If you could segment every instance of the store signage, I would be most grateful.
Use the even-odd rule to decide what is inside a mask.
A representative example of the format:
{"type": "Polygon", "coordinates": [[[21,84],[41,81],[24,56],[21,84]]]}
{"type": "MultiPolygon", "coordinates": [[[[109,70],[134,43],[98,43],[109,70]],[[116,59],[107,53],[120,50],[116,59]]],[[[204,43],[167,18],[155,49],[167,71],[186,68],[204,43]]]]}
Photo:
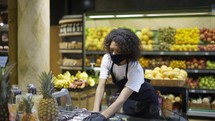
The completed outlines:
{"type": "Polygon", "coordinates": [[[0,56],[0,67],[5,67],[8,59],[8,56],[0,56]]]}

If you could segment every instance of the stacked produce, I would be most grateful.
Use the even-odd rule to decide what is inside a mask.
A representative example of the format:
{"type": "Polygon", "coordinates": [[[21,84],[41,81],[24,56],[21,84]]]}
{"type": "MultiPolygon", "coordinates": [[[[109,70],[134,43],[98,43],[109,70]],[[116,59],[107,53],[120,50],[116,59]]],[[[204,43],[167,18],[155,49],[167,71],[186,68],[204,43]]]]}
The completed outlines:
{"type": "Polygon", "coordinates": [[[104,40],[107,35],[111,30],[112,29],[107,27],[103,27],[101,28],[86,28],[86,41],[85,46],[86,50],[103,50],[103,45],[102,45],[104,40]]]}
{"type": "Polygon", "coordinates": [[[199,88],[199,79],[196,79],[189,77],[186,79],[186,82],[188,87],[193,89],[198,88],[199,88]]]}
{"type": "Polygon", "coordinates": [[[199,46],[197,45],[189,45],[191,44],[184,45],[186,44],[179,45],[175,44],[171,46],[170,50],[173,51],[198,51],[199,50],[199,46]]]}
{"type": "Polygon", "coordinates": [[[159,50],[163,50],[166,51],[170,50],[171,45],[174,44],[175,40],[175,32],[176,32],[175,28],[169,27],[165,28],[160,28],[158,31],[159,48],[159,50]]]}
{"type": "Polygon", "coordinates": [[[195,44],[199,44],[200,38],[199,30],[196,26],[195,28],[184,28],[176,29],[175,40],[175,44],[181,45],[179,44],[192,44],[190,45],[195,44]]]}
{"type": "Polygon", "coordinates": [[[201,97],[197,98],[191,98],[189,102],[190,102],[189,105],[190,108],[194,108],[205,109],[211,109],[211,97],[201,97]]]}
{"type": "Polygon", "coordinates": [[[98,55],[96,56],[86,56],[85,62],[86,64],[86,66],[91,66],[91,64],[89,63],[94,63],[94,66],[99,67],[101,64],[102,58],[103,56],[98,55]]]}
{"type": "Polygon", "coordinates": [[[206,69],[215,69],[215,61],[213,61],[207,60],[206,63],[206,69]]]}
{"type": "Polygon", "coordinates": [[[201,29],[200,30],[200,39],[205,42],[208,43],[215,43],[215,28],[211,28],[211,29],[205,27],[201,29]]]}
{"type": "Polygon", "coordinates": [[[215,89],[215,77],[211,75],[212,76],[209,76],[199,77],[199,88],[206,89],[215,89]]]}
{"type": "Polygon", "coordinates": [[[154,41],[153,39],[154,37],[154,32],[149,28],[143,28],[139,31],[136,31],[136,35],[138,36],[140,40],[142,45],[142,49],[144,50],[148,50],[149,51],[153,50],[152,45],[154,41]]]}
{"type": "Polygon", "coordinates": [[[87,87],[88,85],[90,86],[94,86],[96,82],[95,81],[93,78],[88,75],[85,71],[83,72],[78,71],[75,76],[70,74],[69,70],[68,72],[67,70],[64,74],[60,74],[55,77],[53,82],[54,82],[55,87],[58,88],[73,88],[71,89],[82,88],[80,89],[87,87]]]}
{"type": "Polygon", "coordinates": [[[188,75],[186,71],[182,69],[176,68],[167,67],[166,65],[162,65],[161,67],[157,67],[152,70],[145,70],[145,78],[151,79],[166,80],[186,80],[187,76],[188,75]]]}
{"type": "Polygon", "coordinates": [[[186,69],[186,61],[184,60],[171,60],[169,66],[173,68],[181,68],[186,69]]]}
{"type": "Polygon", "coordinates": [[[149,68],[149,65],[150,59],[146,59],[148,58],[141,57],[139,60],[140,65],[144,68],[149,68]]]}
{"type": "Polygon", "coordinates": [[[186,65],[188,69],[205,69],[206,67],[206,65],[205,60],[206,62],[205,58],[198,59],[194,57],[191,59],[186,61],[186,65]]]}
{"type": "Polygon", "coordinates": [[[209,44],[207,45],[198,45],[198,51],[215,51],[215,44],[209,44]]]}

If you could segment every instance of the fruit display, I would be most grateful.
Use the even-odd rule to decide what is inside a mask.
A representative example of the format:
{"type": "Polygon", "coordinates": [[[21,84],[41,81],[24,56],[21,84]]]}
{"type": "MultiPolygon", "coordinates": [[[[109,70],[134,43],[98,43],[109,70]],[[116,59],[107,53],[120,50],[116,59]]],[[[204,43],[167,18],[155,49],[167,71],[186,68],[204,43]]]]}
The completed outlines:
{"type": "Polygon", "coordinates": [[[42,72],[40,76],[41,91],[43,98],[39,100],[38,111],[38,116],[40,121],[57,121],[58,113],[58,105],[57,101],[52,95],[54,92],[54,86],[53,79],[54,75],[50,72],[42,72]]]}
{"type": "Polygon", "coordinates": [[[62,49],[81,49],[82,47],[82,42],[70,41],[72,42],[60,42],[59,44],[59,48],[62,49]]]}
{"type": "Polygon", "coordinates": [[[206,63],[206,69],[215,69],[215,61],[207,60],[206,63]]]}
{"type": "Polygon", "coordinates": [[[159,28],[158,33],[159,48],[161,50],[168,51],[170,48],[173,43],[174,45],[175,37],[174,39],[175,35],[175,31],[176,32],[175,28],[169,27],[165,27],[167,28],[159,28]]]}
{"type": "Polygon", "coordinates": [[[201,97],[197,98],[191,98],[189,102],[190,102],[189,105],[190,108],[194,108],[205,109],[211,109],[211,97],[201,97]]]}
{"type": "Polygon", "coordinates": [[[186,61],[186,67],[189,69],[205,69],[206,67],[206,60],[207,59],[203,58],[198,59],[194,57],[191,59],[186,61]]]}
{"type": "Polygon", "coordinates": [[[26,96],[28,97],[23,97],[23,101],[24,107],[25,112],[23,116],[22,121],[37,121],[37,118],[35,113],[33,112],[32,111],[32,110],[34,103],[32,99],[32,96],[26,96]]]}
{"type": "Polygon", "coordinates": [[[145,78],[151,79],[166,80],[186,80],[186,79],[188,75],[186,71],[182,69],[176,68],[168,67],[165,65],[160,66],[162,67],[157,67],[152,70],[145,70],[145,78]]]}
{"type": "Polygon", "coordinates": [[[206,43],[215,43],[215,28],[210,28],[212,29],[208,28],[204,27],[205,28],[201,28],[200,31],[200,39],[206,43]]]}
{"type": "Polygon", "coordinates": [[[88,65],[90,68],[91,64],[89,63],[94,63],[93,67],[94,66],[99,67],[101,65],[102,57],[104,57],[99,55],[93,56],[88,56],[90,55],[86,56],[85,62],[87,67],[88,65]]]}
{"type": "Polygon", "coordinates": [[[199,47],[198,45],[194,45],[188,44],[184,45],[186,44],[177,45],[179,44],[173,44],[170,48],[171,51],[198,51],[199,47]]]}
{"type": "Polygon", "coordinates": [[[143,28],[139,31],[136,31],[135,33],[139,38],[141,42],[142,46],[143,51],[144,50],[151,51],[153,50],[152,45],[154,42],[153,38],[154,40],[154,32],[149,28],[143,28]]]}
{"type": "Polygon", "coordinates": [[[186,80],[187,86],[192,89],[200,88],[199,87],[199,79],[193,79],[192,77],[188,77],[186,80]]]}
{"type": "Polygon", "coordinates": [[[141,57],[139,60],[140,65],[144,68],[149,68],[149,65],[150,59],[146,59],[148,58],[141,57]]]}
{"type": "Polygon", "coordinates": [[[215,51],[215,44],[208,44],[206,45],[198,45],[198,51],[215,51]]]}
{"type": "Polygon", "coordinates": [[[215,77],[211,75],[212,76],[207,76],[199,77],[199,88],[204,89],[215,89],[215,77]]]}
{"type": "Polygon", "coordinates": [[[53,81],[56,88],[70,88],[75,89],[82,88],[80,89],[87,87],[88,85],[90,86],[94,86],[96,82],[95,79],[94,79],[88,75],[85,71],[83,72],[78,71],[76,74],[77,75],[71,75],[69,71],[67,71],[63,74],[60,74],[55,77],[53,81]]]}
{"type": "Polygon", "coordinates": [[[86,34],[86,41],[85,46],[86,50],[103,50],[103,42],[108,33],[113,29],[107,27],[103,27],[101,28],[86,28],[85,32],[86,34]]]}
{"type": "Polygon", "coordinates": [[[8,78],[9,74],[11,71],[13,67],[13,65],[9,65],[11,66],[6,66],[5,70],[4,68],[0,68],[0,110],[1,108],[0,113],[0,121],[10,121],[9,118],[9,112],[8,107],[10,92],[10,85],[8,81],[8,78]]]}
{"type": "Polygon", "coordinates": [[[179,68],[186,69],[186,61],[184,60],[171,60],[169,66],[170,67],[175,68],[179,68]]]}
{"type": "Polygon", "coordinates": [[[194,28],[184,28],[176,29],[175,40],[175,44],[181,45],[179,44],[197,44],[195,45],[199,44],[200,38],[199,29],[196,27],[192,27],[194,28]]]}
{"type": "Polygon", "coordinates": [[[78,67],[82,66],[82,59],[78,59],[66,58],[66,57],[61,60],[61,65],[64,66],[74,66],[78,67]]]}

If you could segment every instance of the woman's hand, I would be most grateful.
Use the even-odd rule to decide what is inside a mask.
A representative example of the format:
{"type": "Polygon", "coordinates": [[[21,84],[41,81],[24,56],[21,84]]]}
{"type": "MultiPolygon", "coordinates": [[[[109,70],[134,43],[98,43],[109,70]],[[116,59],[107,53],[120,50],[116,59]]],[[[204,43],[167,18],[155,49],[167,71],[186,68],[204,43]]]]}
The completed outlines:
{"type": "Polygon", "coordinates": [[[119,96],[114,103],[111,104],[105,111],[101,113],[103,115],[107,118],[111,117],[113,115],[122,107],[124,103],[129,97],[133,92],[133,90],[129,89],[131,88],[125,87],[124,88],[121,92],[119,96]]]}

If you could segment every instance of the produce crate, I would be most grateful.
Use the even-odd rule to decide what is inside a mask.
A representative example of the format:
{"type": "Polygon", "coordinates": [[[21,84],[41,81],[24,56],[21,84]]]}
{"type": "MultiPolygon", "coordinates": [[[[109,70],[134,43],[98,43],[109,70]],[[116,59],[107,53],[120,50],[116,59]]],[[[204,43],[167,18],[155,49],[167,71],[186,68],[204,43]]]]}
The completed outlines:
{"type": "Polygon", "coordinates": [[[206,109],[211,109],[211,104],[209,103],[195,103],[189,102],[189,107],[192,108],[206,109]]]}
{"type": "Polygon", "coordinates": [[[211,105],[211,109],[215,110],[215,103],[212,103],[211,105]]]}
{"type": "Polygon", "coordinates": [[[153,86],[163,86],[178,87],[183,87],[185,84],[185,80],[165,80],[151,79],[150,82],[153,86]]]}
{"type": "Polygon", "coordinates": [[[86,108],[88,110],[93,110],[95,95],[95,87],[89,87],[89,88],[77,90],[72,90],[70,91],[70,95],[72,100],[73,106],[81,108],[86,108]]]}

